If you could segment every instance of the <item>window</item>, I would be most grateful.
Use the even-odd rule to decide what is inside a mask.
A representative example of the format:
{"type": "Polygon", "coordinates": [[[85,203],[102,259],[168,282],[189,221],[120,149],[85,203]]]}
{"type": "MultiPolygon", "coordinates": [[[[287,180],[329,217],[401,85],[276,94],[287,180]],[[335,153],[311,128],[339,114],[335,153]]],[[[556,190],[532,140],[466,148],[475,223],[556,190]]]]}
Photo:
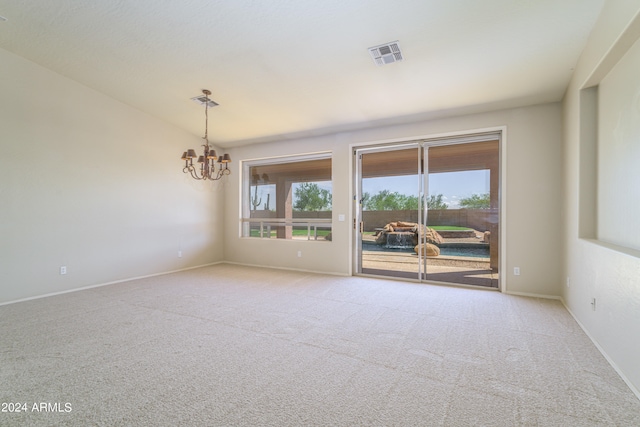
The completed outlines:
{"type": "Polygon", "coordinates": [[[315,240],[320,241],[331,241],[332,194],[332,174],[330,153],[247,161],[243,162],[242,237],[315,240]]]}

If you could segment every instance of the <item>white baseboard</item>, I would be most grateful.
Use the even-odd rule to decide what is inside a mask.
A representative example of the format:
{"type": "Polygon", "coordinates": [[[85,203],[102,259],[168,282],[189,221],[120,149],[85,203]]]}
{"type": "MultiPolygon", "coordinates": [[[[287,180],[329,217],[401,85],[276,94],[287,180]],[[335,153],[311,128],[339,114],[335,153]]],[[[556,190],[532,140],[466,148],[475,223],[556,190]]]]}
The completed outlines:
{"type": "Polygon", "coordinates": [[[559,296],[549,295],[531,293],[519,292],[506,291],[502,293],[504,293],[510,295],[529,297],[536,298],[550,299],[557,300],[562,300],[562,297],[559,296]]]}
{"type": "Polygon", "coordinates": [[[350,274],[313,270],[293,268],[284,267],[280,267],[265,265],[244,263],[231,261],[223,261],[220,263],[225,264],[236,265],[249,267],[264,268],[278,270],[291,271],[328,275],[344,277],[350,277],[350,274]]]}
{"type": "Polygon", "coordinates": [[[164,275],[205,267],[221,264],[222,261],[175,270],[128,278],[109,282],[108,282],[76,288],[34,296],[6,302],[0,302],[0,306],[6,305],[53,296],[96,288],[116,284],[135,280],[164,275]]]}
{"type": "Polygon", "coordinates": [[[603,356],[623,380],[640,401],[640,392],[617,365],[608,355],[606,352],[592,336],[589,332],[566,304],[563,298],[560,298],[560,300],[564,306],[582,330],[592,342],[603,356]]]}

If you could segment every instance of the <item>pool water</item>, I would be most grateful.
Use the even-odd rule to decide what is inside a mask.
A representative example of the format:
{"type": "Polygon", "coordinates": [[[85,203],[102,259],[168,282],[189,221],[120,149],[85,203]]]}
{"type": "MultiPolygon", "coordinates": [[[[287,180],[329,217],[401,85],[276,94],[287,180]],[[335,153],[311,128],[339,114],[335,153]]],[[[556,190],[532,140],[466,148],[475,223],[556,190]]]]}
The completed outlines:
{"type": "Polygon", "coordinates": [[[440,250],[442,256],[454,256],[467,257],[488,258],[490,257],[489,248],[488,246],[484,246],[480,247],[441,247],[440,250]]]}
{"type": "MultiPolygon", "coordinates": [[[[490,257],[488,245],[479,245],[475,247],[463,246],[448,246],[440,247],[440,256],[456,256],[463,257],[486,258],[490,257]]],[[[405,253],[415,253],[412,247],[397,248],[389,247],[373,244],[365,244],[363,248],[370,251],[398,252],[405,253]]]]}

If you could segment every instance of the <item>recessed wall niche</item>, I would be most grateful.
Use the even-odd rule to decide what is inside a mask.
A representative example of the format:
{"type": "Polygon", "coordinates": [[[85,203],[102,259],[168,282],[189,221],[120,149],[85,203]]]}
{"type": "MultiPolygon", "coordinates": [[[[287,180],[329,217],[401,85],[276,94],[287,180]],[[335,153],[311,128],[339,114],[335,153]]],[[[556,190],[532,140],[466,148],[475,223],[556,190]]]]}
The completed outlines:
{"type": "Polygon", "coordinates": [[[640,255],[640,72],[640,18],[636,17],[614,47],[602,61],[580,93],[580,163],[579,176],[580,190],[579,237],[594,240],[636,256],[640,255]]]}

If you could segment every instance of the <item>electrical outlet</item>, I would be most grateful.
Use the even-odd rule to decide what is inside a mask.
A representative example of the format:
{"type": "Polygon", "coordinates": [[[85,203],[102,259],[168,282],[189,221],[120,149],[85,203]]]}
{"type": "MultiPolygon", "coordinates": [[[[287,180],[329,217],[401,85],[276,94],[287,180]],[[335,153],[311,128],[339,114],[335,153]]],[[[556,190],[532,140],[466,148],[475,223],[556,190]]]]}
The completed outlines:
{"type": "Polygon", "coordinates": [[[596,298],[592,298],[591,301],[592,310],[595,311],[596,311],[596,298]]]}
{"type": "Polygon", "coordinates": [[[60,275],[66,275],[67,273],[67,267],[65,266],[61,266],[60,269],[60,275]]]}
{"type": "Polygon", "coordinates": [[[182,257],[182,251],[178,251],[178,256],[177,254],[178,258],[180,258],[182,257]]]}
{"type": "Polygon", "coordinates": [[[519,276],[520,274],[520,268],[518,267],[514,267],[514,274],[515,276],[519,276]]]}
{"type": "Polygon", "coordinates": [[[300,251],[297,252],[297,257],[302,257],[302,252],[300,251]]]}

